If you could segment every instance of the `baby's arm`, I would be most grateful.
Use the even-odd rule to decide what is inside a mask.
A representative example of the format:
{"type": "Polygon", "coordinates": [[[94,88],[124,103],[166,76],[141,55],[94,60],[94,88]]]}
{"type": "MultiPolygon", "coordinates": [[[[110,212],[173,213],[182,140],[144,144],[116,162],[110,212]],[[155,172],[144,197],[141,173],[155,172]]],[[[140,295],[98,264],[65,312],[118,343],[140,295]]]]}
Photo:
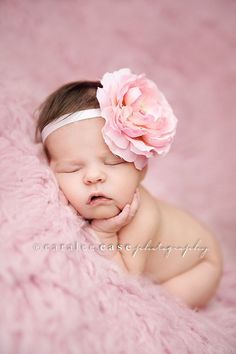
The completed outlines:
{"type": "Polygon", "coordinates": [[[104,250],[102,250],[98,253],[101,255],[116,262],[124,272],[128,273],[128,269],[126,263],[125,263],[123,258],[117,247],[118,241],[118,235],[116,232],[112,233],[110,233],[94,230],[99,239],[104,246],[104,250]],[[113,249],[109,248],[109,251],[108,248],[109,246],[113,245],[113,249]]]}
{"type": "Polygon", "coordinates": [[[149,243],[155,243],[156,237],[158,233],[160,225],[160,217],[159,210],[153,198],[150,198],[148,192],[142,187],[139,188],[140,194],[140,206],[135,216],[131,222],[119,231],[119,242],[124,246],[127,244],[131,247],[129,251],[125,247],[122,247],[121,253],[130,272],[134,275],[140,275],[145,273],[146,264],[150,253],[148,250],[139,250],[140,248],[144,248],[149,243]]]}

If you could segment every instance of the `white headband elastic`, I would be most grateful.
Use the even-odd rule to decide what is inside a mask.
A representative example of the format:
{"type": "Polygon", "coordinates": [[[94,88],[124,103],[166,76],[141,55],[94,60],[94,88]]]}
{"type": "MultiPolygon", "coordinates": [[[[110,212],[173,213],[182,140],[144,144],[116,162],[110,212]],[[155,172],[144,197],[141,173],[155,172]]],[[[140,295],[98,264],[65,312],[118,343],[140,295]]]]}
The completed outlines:
{"type": "Polygon", "coordinates": [[[79,111],[72,113],[66,114],[49,123],[49,124],[44,127],[41,133],[42,142],[44,143],[49,134],[63,126],[74,122],[86,119],[94,118],[99,117],[101,116],[101,112],[100,108],[96,109],[88,109],[79,111]]]}

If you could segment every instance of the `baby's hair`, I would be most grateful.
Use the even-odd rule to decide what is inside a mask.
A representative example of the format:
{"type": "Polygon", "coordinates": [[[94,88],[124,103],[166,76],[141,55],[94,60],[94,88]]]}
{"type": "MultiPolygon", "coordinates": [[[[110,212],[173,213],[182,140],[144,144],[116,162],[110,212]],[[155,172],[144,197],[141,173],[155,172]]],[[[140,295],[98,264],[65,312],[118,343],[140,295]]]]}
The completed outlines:
{"type": "MultiPolygon", "coordinates": [[[[68,113],[73,113],[79,110],[82,110],[94,108],[100,108],[99,103],[96,97],[97,88],[103,85],[98,81],[77,81],[75,82],[68,83],[60,87],[55,91],[50,94],[42,103],[37,110],[37,121],[35,135],[35,139],[38,143],[38,134],[42,132],[43,128],[48,124],[61,116],[68,113]]],[[[50,157],[47,150],[45,146],[45,150],[48,158],[50,157]]]]}

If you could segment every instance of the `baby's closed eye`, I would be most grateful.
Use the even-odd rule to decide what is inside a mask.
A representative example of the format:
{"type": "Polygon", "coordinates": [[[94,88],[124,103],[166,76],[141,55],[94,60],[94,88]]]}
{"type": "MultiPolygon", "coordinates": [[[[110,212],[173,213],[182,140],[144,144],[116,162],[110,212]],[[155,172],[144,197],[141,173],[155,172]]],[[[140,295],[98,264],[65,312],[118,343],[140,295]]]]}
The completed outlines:
{"type": "MultiPolygon", "coordinates": [[[[106,160],[104,161],[104,165],[113,166],[123,164],[128,162],[120,158],[118,159],[114,158],[116,159],[112,159],[106,160]]],[[[61,170],[62,171],[58,171],[58,172],[65,173],[74,173],[79,171],[84,167],[82,166],[77,166],[79,167],[69,169],[69,168],[61,170]]]]}
{"type": "Polygon", "coordinates": [[[104,164],[107,165],[116,165],[124,163],[125,163],[127,162],[121,159],[118,160],[111,161],[113,160],[105,161],[104,164]]]}

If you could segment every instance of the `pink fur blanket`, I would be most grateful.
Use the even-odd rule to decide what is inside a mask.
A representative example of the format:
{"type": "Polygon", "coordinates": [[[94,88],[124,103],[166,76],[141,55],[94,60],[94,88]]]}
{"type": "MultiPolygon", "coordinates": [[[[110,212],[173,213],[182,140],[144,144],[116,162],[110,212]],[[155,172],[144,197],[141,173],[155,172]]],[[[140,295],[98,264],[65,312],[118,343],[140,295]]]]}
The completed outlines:
{"type": "Polygon", "coordinates": [[[45,0],[40,2],[24,1],[2,1],[0,7],[1,38],[0,155],[0,226],[0,354],[80,354],[211,353],[227,354],[236,352],[236,313],[235,220],[233,212],[236,206],[234,172],[231,166],[235,163],[235,107],[232,93],[235,89],[235,74],[231,43],[234,24],[234,3],[228,2],[227,10],[223,2],[204,1],[204,11],[194,2],[184,1],[177,3],[141,1],[137,3],[108,1],[94,2],[45,0]],[[123,274],[117,265],[88,248],[95,241],[86,229],[86,225],[64,198],[47,163],[41,144],[33,142],[35,122],[33,111],[44,97],[53,89],[67,81],[101,76],[102,72],[126,66],[132,68],[134,72],[144,72],[153,76],[175,107],[180,122],[175,144],[166,159],[151,162],[145,185],[155,195],[169,200],[189,210],[211,227],[221,243],[224,255],[224,273],[217,293],[205,309],[195,312],[167,293],[159,286],[144,278],[132,278],[123,274]],[[84,244],[87,249],[82,251],[77,244],[84,244]],[[196,24],[191,19],[189,12],[196,17],[196,24]],[[68,245],[60,250],[60,244],[68,245]],[[99,13],[103,15],[100,23],[99,13]]]}

